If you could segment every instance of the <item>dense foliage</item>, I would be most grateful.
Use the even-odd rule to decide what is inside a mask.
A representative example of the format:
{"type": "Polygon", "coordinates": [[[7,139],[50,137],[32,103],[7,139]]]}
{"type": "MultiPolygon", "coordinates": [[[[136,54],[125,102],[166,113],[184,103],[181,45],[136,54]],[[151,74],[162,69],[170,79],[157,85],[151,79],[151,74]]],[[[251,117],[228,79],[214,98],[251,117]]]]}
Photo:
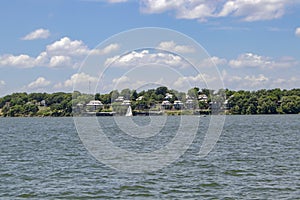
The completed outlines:
{"type": "Polygon", "coordinates": [[[267,90],[263,89],[263,90],[254,91],[250,92],[251,91],[245,91],[241,90],[236,92],[227,90],[226,92],[227,100],[228,98],[229,113],[234,114],[296,114],[300,113],[300,89],[284,90],[277,89],[267,90]]]}
{"type": "Polygon", "coordinates": [[[220,101],[225,114],[300,114],[300,89],[284,90],[278,89],[251,91],[233,91],[228,89],[216,92],[212,90],[195,88],[190,89],[187,93],[171,90],[165,87],[157,87],[159,88],[138,92],[135,90],[125,89],[121,91],[114,90],[107,94],[98,94],[94,95],[88,94],[83,94],[79,92],[67,93],[60,92],[51,94],[43,93],[14,93],[0,98],[0,116],[10,117],[27,116],[72,116],[72,108],[77,105],[85,105],[92,100],[99,100],[105,105],[98,111],[110,111],[114,108],[117,109],[119,104],[113,101],[122,95],[124,99],[131,100],[131,105],[134,110],[160,109],[154,106],[159,104],[166,99],[166,95],[171,93],[171,97],[167,99],[172,105],[176,99],[185,103],[188,99],[187,98],[193,99],[197,106],[196,108],[200,110],[207,110],[211,109],[211,102],[220,101]],[[205,95],[208,97],[206,101],[199,100],[199,95],[205,95]],[[226,98],[220,98],[222,92],[226,95],[226,98]],[[139,99],[139,97],[144,97],[139,99]]]}

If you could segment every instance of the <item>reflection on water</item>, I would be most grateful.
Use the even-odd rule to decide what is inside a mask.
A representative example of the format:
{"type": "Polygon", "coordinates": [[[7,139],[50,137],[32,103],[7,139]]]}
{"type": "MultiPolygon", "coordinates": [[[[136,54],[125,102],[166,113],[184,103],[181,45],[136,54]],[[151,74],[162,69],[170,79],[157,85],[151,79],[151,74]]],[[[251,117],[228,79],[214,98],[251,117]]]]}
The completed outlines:
{"type": "MultiPolygon", "coordinates": [[[[172,164],[156,172],[140,174],[130,174],[117,171],[110,168],[99,162],[90,155],[84,147],[77,134],[72,118],[0,118],[0,184],[0,199],[6,198],[10,199],[23,198],[49,199],[116,198],[124,199],[131,198],[197,199],[299,199],[300,178],[300,115],[277,116],[228,116],[221,137],[214,149],[207,157],[201,158],[196,154],[199,150],[209,121],[209,117],[201,119],[198,132],[194,142],[185,154],[172,164]]],[[[139,152],[146,152],[161,148],[173,138],[178,123],[171,123],[178,120],[175,116],[167,119],[171,120],[166,129],[154,137],[134,139],[130,136],[121,132],[113,122],[113,118],[105,117],[97,119],[107,128],[107,136],[118,146],[139,152]]],[[[141,117],[135,120],[137,124],[148,124],[150,119],[141,117]]],[[[192,119],[189,123],[194,123],[192,119]]]]}

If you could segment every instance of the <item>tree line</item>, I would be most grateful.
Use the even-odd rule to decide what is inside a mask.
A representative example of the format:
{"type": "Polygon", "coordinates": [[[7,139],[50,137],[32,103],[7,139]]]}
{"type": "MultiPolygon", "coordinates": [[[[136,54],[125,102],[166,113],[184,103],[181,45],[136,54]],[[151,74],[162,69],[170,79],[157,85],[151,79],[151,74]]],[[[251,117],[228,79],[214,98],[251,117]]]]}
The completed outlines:
{"type": "Polygon", "coordinates": [[[14,93],[0,98],[0,116],[7,117],[30,116],[72,116],[72,111],[78,104],[85,105],[92,100],[99,100],[104,104],[101,111],[111,111],[115,100],[121,95],[126,99],[131,101],[132,108],[136,110],[149,110],[167,99],[171,104],[178,100],[185,103],[191,98],[196,105],[194,109],[207,110],[211,109],[213,104],[217,102],[225,114],[300,114],[300,89],[283,90],[278,88],[269,90],[263,89],[255,91],[249,91],[243,90],[235,91],[227,89],[222,89],[218,91],[207,89],[200,89],[196,87],[192,88],[185,93],[163,87],[158,88],[137,92],[136,90],[124,89],[120,91],[114,90],[106,94],[102,94],[98,93],[94,95],[90,94],[84,94],[77,91],[70,93],[59,92],[55,93],[14,93]],[[198,99],[199,95],[204,95],[208,98],[204,101],[198,99]],[[171,94],[171,98],[166,99],[166,94],[171,94]]]}

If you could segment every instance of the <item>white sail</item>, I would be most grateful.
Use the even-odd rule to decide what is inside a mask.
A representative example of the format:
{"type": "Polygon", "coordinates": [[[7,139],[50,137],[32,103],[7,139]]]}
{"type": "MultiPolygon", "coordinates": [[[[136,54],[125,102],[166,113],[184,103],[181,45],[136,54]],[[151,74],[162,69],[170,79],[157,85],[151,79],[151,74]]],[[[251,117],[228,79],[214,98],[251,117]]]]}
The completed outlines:
{"type": "Polygon", "coordinates": [[[128,108],[125,116],[133,116],[132,111],[132,109],[130,105],[128,108]]]}

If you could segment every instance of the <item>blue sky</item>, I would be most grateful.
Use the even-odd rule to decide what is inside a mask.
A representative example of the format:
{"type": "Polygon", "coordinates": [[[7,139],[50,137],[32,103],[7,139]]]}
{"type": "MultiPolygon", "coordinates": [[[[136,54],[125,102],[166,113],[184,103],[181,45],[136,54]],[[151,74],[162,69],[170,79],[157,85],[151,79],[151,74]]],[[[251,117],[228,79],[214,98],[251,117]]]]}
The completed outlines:
{"type": "MultiPolygon", "coordinates": [[[[74,0],[70,1],[50,0],[41,1],[37,0],[7,0],[1,1],[0,12],[0,24],[1,28],[0,47],[0,96],[14,92],[39,92],[72,91],[74,81],[86,88],[86,82],[96,85],[99,81],[99,76],[87,73],[79,67],[88,54],[94,53],[93,49],[98,46],[96,55],[101,57],[119,49],[119,53],[123,53],[117,43],[108,43],[104,46],[98,45],[112,36],[121,32],[136,28],[149,27],[158,27],[170,29],[183,33],[196,41],[207,51],[218,68],[225,87],[236,90],[240,89],[255,90],[263,88],[300,88],[300,1],[288,0],[233,0],[229,1],[219,0],[208,1],[196,0],[183,1],[153,0],[132,1],[120,0],[74,0]]],[[[125,87],[137,88],[142,86],[145,82],[138,84],[135,78],[124,75],[124,68],[115,67],[107,73],[105,85],[98,88],[101,93],[117,87],[113,84],[118,82],[121,89],[125,87]]],[[[192,85],[202,87],[200,76],[190,74],[171,81],[179,85],[183,79],[192,85]]],[[[188,46],[184,44],[178,44],[172,38],[162,42],[171,48],[188,46]]],[[[173,87],[161,76],[157,79],[153,75],[152,82],[173,87]]],[[[204,70],[202,76],[206,82],[213,81],[214,77],[207,75],[204,70]]],[[[137,56],[142,52],[129,53],[129,55],[137,56]]],[[[139,76],[146,76],[141,69],[139,76]]],[[[139,59],[134,62],[144,62],[139,59]]]]}

